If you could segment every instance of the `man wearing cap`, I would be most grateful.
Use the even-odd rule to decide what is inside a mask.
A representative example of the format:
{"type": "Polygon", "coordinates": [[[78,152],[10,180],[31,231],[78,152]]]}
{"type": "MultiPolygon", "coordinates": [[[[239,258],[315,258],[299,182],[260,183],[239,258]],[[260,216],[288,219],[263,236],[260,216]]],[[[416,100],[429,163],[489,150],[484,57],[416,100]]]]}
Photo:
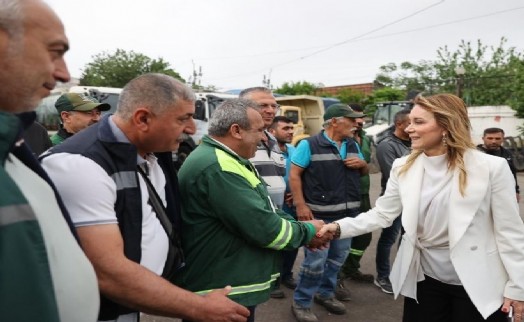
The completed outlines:
{"type": "Polygon", "coordinates": [[[111,106],[106,103],[99,103],[96,99],[83,94],[73,93],[67,93],[60,96],[54,105],[59,113],[62,124],[58,132],[51,136],[52,145],[57,145],[81,130],[99,121],[101,115],[101,111],[105,111],[109,110],[111,106]]]}
{"type": "MultiPolygon", "coordinates": [[[[301,141],[292,157],[292,162],[290,174],[290,184],[298,219],[302,220],[321,219],[326,223],[346,217],[354,217],[360,213],[360,176],[368,173],[368,167],[357,144],[351,139],[354,134],[356,118],[361,118],[365,114],[353,110],[345,104],[333,104],[326,111],[324,115],[324,129],[319,134],[301,141]]],[[[336,314],[345,314],[346,310],[345,306],[335,298],[334,294],[338,273],[347,256],[351,243],[351,239],[332,240],[328,249],[317,251],[305,250],[306,254],[300,270],[298,286],[295,290],[292,311],[298,322],[313,322],[318,321],[317,316],[310,310],[313,300],[324,307],[330,312],[336,314]]]]}

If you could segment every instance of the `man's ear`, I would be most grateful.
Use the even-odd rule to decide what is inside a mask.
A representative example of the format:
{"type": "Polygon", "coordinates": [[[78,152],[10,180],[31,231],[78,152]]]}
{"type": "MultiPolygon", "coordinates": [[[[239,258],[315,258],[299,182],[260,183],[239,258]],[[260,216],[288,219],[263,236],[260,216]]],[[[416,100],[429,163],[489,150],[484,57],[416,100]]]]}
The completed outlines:
{"type": "Polygon", "coordinates": [[[240,126],[237,124],[232,124],[229,130],[230,133],[233,138],[238,139],[242,139],[241,130],[240,126]]]}
{"type": "Polygon", "coordinates": [[[152,118],[152,115],[149,109],[140,107],[142,108],[138,108],[133,112],[132,119],[132,120],[135,126],[139,129],[143,131],[147,131],[149,129],[152,118]]]}
{"type": "Polygon", "coordinates": [[[65,123],[67,119],[68,120],[69,120],[70,114],[70,113],[66,111],[62,111],[61,113],[60,111],[60,117],[62,121],[62,123],[65,123]]]}

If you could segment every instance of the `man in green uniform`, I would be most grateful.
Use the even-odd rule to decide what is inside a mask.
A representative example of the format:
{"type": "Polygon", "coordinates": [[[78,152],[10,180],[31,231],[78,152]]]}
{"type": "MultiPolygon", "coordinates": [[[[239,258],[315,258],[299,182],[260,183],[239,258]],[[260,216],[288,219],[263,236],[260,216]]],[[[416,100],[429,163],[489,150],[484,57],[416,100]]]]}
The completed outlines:
{"type": "Polygon", "coordinates": [[[241,99],[226,100],[214,113],[210,120],[208,134],[196,150],[192,152],[180,170],[179,179],[183,205],[182,210],[182,243],[186,257],[186,266],[180,273],[179,283],[183,287],[200,294],[204,294],[225,284],[233,286],[229,297],[250,309],[251,314],[248,321],[254,321],[255,317],[254,312],[256,305],[268,300],[272,285],[279,274],[281,263],[278,251],[295,249],[303,245],[318,247],[326,242],[315,237],[315,233],[323,225],[323,221],[296,222],[292,217],[281,211],[274,205],[261,178],[249,159],[254,156],[258,145],[264,134],[264,123],[255,103],[241,99]]]}

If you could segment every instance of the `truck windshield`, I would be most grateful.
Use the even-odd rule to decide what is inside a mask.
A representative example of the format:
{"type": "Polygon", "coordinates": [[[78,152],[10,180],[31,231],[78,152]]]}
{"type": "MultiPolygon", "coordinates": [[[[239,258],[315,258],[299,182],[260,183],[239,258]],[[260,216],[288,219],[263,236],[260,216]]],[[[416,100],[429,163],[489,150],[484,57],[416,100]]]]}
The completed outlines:
{"type": "Polygon", "coordinates": [[[297,124],[299,120],[299,112],[294,110],[286,110],[283,115],[284,116],[291,120],[294,124],[297,124]]]}
{"type": "Polygon", "coordinates": [[[224,99],[213,95],[206,95],[207,99],[208,99],[209,113],[209,117],[213,117],[212,116],[214,112],[220,104],[221,103],[225,100],[224,99]]]}
{"type": "Polygon", "coordinates": [[[60,119],[57,111],[55,107],[55,102],[57,101],[61,94],[52,94],[42,100],[36,109],[37,118],[36,121],[43,125],[47,130],[51,131],[55,131],[59,129],[60,119]]]}
{"type": "Polygon", "coordinates": [[[386,124],[391,125],[394,121],[394,117],[396,113],[404,109],[409,107],[409,105],[405,103],[400,103],[392,102],[390,103],[384,103],[378,104],[374,117],[373,124],[386,124]]]}

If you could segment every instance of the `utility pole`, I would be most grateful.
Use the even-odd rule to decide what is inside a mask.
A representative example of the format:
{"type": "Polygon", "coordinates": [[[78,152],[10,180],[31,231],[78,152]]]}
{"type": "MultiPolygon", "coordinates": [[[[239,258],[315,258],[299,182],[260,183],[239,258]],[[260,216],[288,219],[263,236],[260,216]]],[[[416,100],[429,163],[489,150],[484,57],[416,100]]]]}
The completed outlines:
{"type": "Polygon", "coordinates": [[[265,87],[269,89],[272,89],[271,80],[271,70],[270,70],[267,77],[266,76],[264,73],[262,82],[265,87]]]}
{"type": "Polygon", "coordinates": [[[465,68],[462,66],[457,66],[455,69],[455,73],[457,74],[456,83],[456,95],[460,98],[462,98],[463,95],[464,83],[465,68]]]}

